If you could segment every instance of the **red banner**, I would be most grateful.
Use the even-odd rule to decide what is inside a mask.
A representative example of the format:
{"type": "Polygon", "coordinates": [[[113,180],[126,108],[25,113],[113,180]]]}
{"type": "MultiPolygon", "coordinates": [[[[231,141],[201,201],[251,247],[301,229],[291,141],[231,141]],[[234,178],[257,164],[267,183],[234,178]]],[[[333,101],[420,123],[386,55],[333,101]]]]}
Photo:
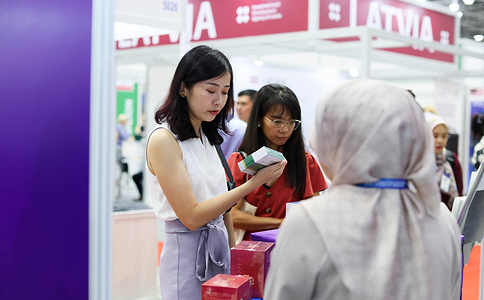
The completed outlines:
{"type": "MultiPolygon", "coordinates": [[[[308,1],[281,0],[245,0],[241,1],[215,0],[206,1],[196,0],[189,0],[187,8],[187,17],[191,25],[192,31],[190,35],[192,41],[201,41],[230,38],[302,31],[307,31],[308,27],[308,1]]],[[[178,43],[179,37],[179,33],[174,34],[124,40],[116,42],[116,49],[122,49],[162,45],[178,43]]]]}
{"type": "MultiPolygon", "coordinates": [[[[356,26],[365,26],[376,29],[399,33],[404,36],[408,36],[428,42],[439,42],[444,45],[454,44],[455,36],[455,17],[405,2],[394,0],[379,0],[375,1],[367,0],[320,0],[320,29],[334,28],[356,26]]],[[[448,62],[454,62],[454,56],[452,55],[417,46],[386,49],[385,50],[448,62]]]]}
{"type": "MultiPolygon", "coordinates": [[[[188,26],[192,31],[188,33],[191,41],[202,41],[302,31],[308,31],[308,2],[292,0],[212,0],[208,1],[196,0],[189,0],[186,13],[188,26]]],[[[344,27],[362,26],[399,33],[404,36],[408,36],[428,42],[439,42],[444,45],[454,44],[455,36],[455,17],[405,2],[393,0],[320,0],[320,13],[319,28],[324,29],[344,27]]],[[[116,41],[116,49],[123,49],[173,44],[179,42],[179,33],[172,34],[116,41]]],[[[384,49],[383,50],[449,62],[455,61],[453,55],[440,52],[418,46],[384,49]]]]}

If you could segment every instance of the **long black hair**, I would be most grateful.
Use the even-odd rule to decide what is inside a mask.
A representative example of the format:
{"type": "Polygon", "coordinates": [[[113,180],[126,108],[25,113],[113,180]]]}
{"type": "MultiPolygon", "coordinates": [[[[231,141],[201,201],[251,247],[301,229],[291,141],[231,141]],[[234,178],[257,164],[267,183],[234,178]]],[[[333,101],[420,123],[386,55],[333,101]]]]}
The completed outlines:
{"type": "Polygon", "coordinates": [[[194,48],[187,52],[182,58],[177,67],[169,89],[168,95],[163,103],[155,112],[155,121],[160,125],[164,120],[169,124],[170,128],[178,137],[180,141],[198,137],[193,127],[190,122],[187,99],[180,96],[180,90],[182,81],[188,90],[191,90],[196,83],[206,80],[223,76],[228,73],[230,74],[230,87],[228,93],[227,102],[219,114],[210,122],[202,122],[203,131],[209,140],[211,144],[220,144],[223,140],[220,132],[228,133],[227,122],[229,116],[233,114],[234,103],[233,88],[233,72],[229,61],[225,55],[218,50],[202,45],[194,48]]]}
{"type": "MultiPolygon", "coordinates": [[[[265,137],[263,133],[262,128],[265,115],[272,109],[280,107],[283,113],[288,110],[292,118],[301,120],[301,110],[298,99],[292,90],[285,86],[277,84],[269,84],[262,87],[258,92],[255,97],[248,122],[247,129],[239,149],[249,154],[266,145],[265,137]]],[[[306,177],[306,157],[301,126],[293,131],[290,137],[283,146],[283,153],[288,162],[286,166],[288,174],[286,184],[295,189],[294,193],[298,193],[302,195],[305,189],[306,177]]]]}

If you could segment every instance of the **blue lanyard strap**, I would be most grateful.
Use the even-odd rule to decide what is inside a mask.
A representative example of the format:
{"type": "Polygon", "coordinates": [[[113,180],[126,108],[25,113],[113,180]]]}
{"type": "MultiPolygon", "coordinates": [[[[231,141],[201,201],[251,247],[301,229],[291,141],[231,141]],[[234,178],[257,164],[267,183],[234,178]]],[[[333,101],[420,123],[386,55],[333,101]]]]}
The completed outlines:
{"type": "Polygon", "coordinates": [[[372,183],[368,183],[354,184],[357,186],[367,188],[391,189],[407,189],[408,187],[408,180],[404,179],[380,178],[382,179],[372,183]]]}

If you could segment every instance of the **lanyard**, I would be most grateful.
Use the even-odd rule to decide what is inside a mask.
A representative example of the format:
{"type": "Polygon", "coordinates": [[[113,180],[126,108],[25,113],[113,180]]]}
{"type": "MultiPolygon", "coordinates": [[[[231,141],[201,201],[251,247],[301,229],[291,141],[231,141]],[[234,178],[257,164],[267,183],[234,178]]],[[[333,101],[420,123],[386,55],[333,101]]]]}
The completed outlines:
{"type": "Polygon", "coordinates": [[[404,179],[380,178],[382,179],[372,183],[366,183],[356,184],[356,186],[367,188],[391,189],[407,189],[408,187],[408,180],[404,179]]]}

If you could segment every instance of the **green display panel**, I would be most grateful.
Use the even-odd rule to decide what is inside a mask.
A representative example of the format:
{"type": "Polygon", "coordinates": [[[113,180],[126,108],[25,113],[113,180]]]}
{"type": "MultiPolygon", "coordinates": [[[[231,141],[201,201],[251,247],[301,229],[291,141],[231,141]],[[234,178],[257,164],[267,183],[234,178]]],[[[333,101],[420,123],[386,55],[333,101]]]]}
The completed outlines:
{"type": "Polygon", "coordinates": [[[136,124],[137,126],[138,92],[138,84],[135,83],[131,86],[126,86],[118,87],[117,92],[117,103],[116,120],[119,114],[125,114],[128,120],[127,123],[126,128],[132,137],[134,135],[136,124]]]}

